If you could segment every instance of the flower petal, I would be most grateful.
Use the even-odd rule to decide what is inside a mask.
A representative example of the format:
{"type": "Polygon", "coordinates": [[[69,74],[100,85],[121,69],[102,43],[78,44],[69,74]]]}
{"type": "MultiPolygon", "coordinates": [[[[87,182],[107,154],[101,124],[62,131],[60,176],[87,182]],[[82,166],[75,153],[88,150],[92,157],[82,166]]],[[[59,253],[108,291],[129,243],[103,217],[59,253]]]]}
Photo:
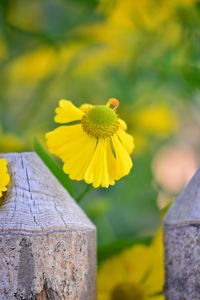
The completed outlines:
{"type": "Polygon", "coordinates": [[[118,121],[121,129],[126,130],[127,130],[127,125],[125,121],[119,118],[118,121]]]}
{"type": "Polygon", "coordinates": [[[82,134],[83,131],[81,130],[82,128],[81,124],[76,124],[78,125],[69,125],[61,126],[52,131],[47,133],[45,136],[45,137],[47,141],[47,145],[50,152],[60,157],[60,153],[62,152],[62,147],[68,145],[68,144],[70,141],[74,141],[74,137],[79,138],[77,139],[81,138],[82,134]]]}
{"type": "Polygon", "coordinates": [[[132,167],[132,161],[128,153],[121,143],[117,135],[115,133],[115,135],[111,137],[112,142],[114,150],[116,156],[115,159],[115,178],[116,180],[128,174],[129,174],[130,171],[132,167]]]}
{"type": "Polygon", "coordinates": [[[8,191],[7,190],[7,185],[9,184],[10,180],[10,176],[8,172],[7,165],[8,163],[6,159],[2,158],[1,160],[0,158],[0,197],[2,196],[2,192],[8,191]]]}
{"type": "Polygon", "coordinates": [[[116,176],[115,176],[116,160],[114,154],[113,154],[111,141],[109,138],[107,141],[107,160],[109,173],[109,177],[110,185],[114,185],[115,184],[115,180],[116,176]]]}
{"type": "Polygon", "coordinates": [[[120,139],[122,143],[122,144],[129,154],[131,154],[133,152],[134,146],[134,141],[132,136],[128,134],[124,131],[121,129],[120,128],[117,132],[117,134],[120,139]]]}
{"type": "Polygon", "coordinates": [[[93,138],[85,134],[85,135],[84,139],[80,140],[79,140],[77,144],[73,144],[74,150],[71,148],[72,153],[68,153],[68,159],[66,154],[63,168],[64,172],[68,174],[71,179],[78,180],[83,180],[84,178],[85,173],[90,163],[92,157],[95,151],[96,145],[96,139],[93,138]],[[81,151],[78,150],[81,149],[81,151]]]}
{"type": "Polygon", "coordinates": [[[85,103],[86,104],[82,104],[79,108],[82,112],[86,112],[93,107],[93,105],[85,103]]]}
{"type": "MultiPolygon", "coordinates": [[[[144,283],[145,284],[145,288],[148,289],[148,293],[152,295],[162,291],[162,288],[164,280],[164,260],[163,239],[163,234],[161,229],[160,229],[155,236],[151,246],[151,262],[149,275],[144,283]]],[[[155,295],[155,299],[161,299],[159,297],[157,298],[155,295]]]]}
{"type": "Polygon", "coordinates": [[[59,107],[56,108],[55,113],[56,111],[55,122],[60,123],[68,123],[73,121],[80,120],[84,114],[80,109],[73,105],[71,101],[62,99],[62,100],[59,101],[59,107]]]}
{"type": "Polygon", "coordinates": [[[108,187],[110,183],[108,170],[107,157],[106,144],[106,140],[104,139],[99,139],[97,144],[96,149],[89,166],[85,174],[84,178],[87,183],[92,183],[95,188],[99,187],[100,186],[104,187],[108,187]]]}
{"type": "Polygon", "coordinates": [[[53,131],[46,134],[48,148],[50,152],[56,155],[62,159],[64,163],[63,169],[65,173],[69,174],[70,178],[76,180],[83,180],[86,169],[87,170],[96,147],[96,139],[91,137],[84,132],[80,123],[76,125],[68,126],[62,126],[57,128],[53,131]]]}

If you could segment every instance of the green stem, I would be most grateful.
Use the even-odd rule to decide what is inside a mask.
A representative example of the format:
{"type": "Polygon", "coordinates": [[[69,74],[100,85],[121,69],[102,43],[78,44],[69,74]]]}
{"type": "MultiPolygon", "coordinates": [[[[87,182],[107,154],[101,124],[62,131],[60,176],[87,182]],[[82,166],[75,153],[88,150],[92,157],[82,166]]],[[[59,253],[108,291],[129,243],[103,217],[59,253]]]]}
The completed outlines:
{"type": "Polygon", "coordinates": [[[78,203],[88,194],[91,189],[91,185],[87,185],[84,191],[76,198],[76,202],[78,203]]]}

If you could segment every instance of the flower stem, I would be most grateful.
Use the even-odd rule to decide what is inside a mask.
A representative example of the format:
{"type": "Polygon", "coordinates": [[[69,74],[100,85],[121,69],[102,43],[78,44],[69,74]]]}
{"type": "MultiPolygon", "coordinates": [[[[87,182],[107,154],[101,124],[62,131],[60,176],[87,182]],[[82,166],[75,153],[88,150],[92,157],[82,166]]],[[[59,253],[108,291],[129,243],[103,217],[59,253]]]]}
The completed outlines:
{"type": "Polygon", "coordinates": [[[91,189],[91,185],[87,185],[84,191],[76,198],[76,202],[78,203],[88,194],[91,189]]]}

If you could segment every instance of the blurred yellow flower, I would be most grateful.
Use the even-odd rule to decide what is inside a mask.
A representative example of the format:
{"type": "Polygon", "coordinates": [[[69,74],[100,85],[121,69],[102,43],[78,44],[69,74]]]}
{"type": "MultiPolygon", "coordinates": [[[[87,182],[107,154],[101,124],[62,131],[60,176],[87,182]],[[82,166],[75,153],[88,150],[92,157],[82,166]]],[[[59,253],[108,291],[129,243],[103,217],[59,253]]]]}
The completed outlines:
{"type": "Polygon", "coordinates": [[[149,133],[160,136],[166,137],[172,134],[177,131],[178,127],[178,119],[176,114],[173,110],[168,104],[163,102],[164,103],[153,104],[148,106],[144,106],[139,110],[135,113],[134,118],[133,116],[134,123],[139,130],[144,132],[149,133]]]}
{"type": "Polygon", "coordinates": [[[10,174],[9,176],[7,165],[8,163],[6,159],[2,158],[1,160],[0,158],[0,197],[2,197],[3,193],[3,192],[7,191],[7,185],[9,184],[10,180],[10,174]]]}
{"type": "Polygon", "coordinates": [[[107,0],[100,0],[97,10],[105,15],[104,21],[97,22],[92,25],[86,26],[79,28],[83,35],[87,37],[92,41],[94,46],[83,58],[79,66],[78,71],[83,73],[94,72],[99,72],[107,66],[116,66],[125,70],[129,67],[130,62],[140,60],[143,52],[139,49],[145,47],[145,41],[144,36],[148,33],[151,38],[153,33],[159,39],[159,43],[149,42],[148,56],[143,59],[147,63],[151,62],[160,58],[167,49],[176,46],[180,42],[182,35],[182,28],[180,23],[177,19],[177,14],[179,7],[185,7],[192,6],[196,0],[165,0],[161,1],[149,0],[142,0],[138,1],[128,0],[117,0],[113,1],[107,0]],[[102,46],[97,47],[98,44],[102,46]]]}
{"type": "Polygon", "coordinates": [[[142,245],[136,245],[126,250],[117,256],[111,258],[104,262],[100,267],[98,274],[98,300],[164,300],[164,296],[162,295],[162,291],[164,280],[163,248],[162,243],[162,232],[160,229],[155,238],[150,246],[142,245]]]}
{"type": "Polygon", "coordinates": [[[3,133],[1,129],[0,130],[0,153],[13,152],[19,152],[23,150],[25,146],[23,141],[14,134],[10,132],[8,133],[3,133]]]}
{"type": "Polygon", "coordinates": [[[23,84],[27,82],[34,81],[33,82],[41,80],[43,77],[49,75],[55,68],[57,62],[56,57],[56,53],[52,48],[48,47],[43,47],[25,54],[16,59],[10,66],[8,69],[8,73],[9,77],[15,81],[21,81],[24,83],[23,84]]]}
{"type": "Polygon", "coordinates": [[[68,174],[71,179],[78,180],[85,180],[88,184],[92,183],[93,187],[97,188],[98,186],[107,187],[115,183],[115,181],[128,174],[132,166],[132,161],[129,155],[132,153],[134,146],[132,136],[126,133],[126,125],[124,121],[119,119],[115,111],[119,103],[117,99],[111,98],[106,105],[99,105],[93,106],[85,104],[79,108],[75,107],[71,101],[64,100],[60,100],[59,106],[56,110],[55,122],[65,124],[46,134],[47,144],[50,152],[56,155],[62,159],[64,163],[64,172],[68,174]],[[69,124],[74,121],[76,124],[69,124]]]}
{"type": "Polygon", "coordinates": [[[36,84],[44,78],[56,72],[57,76],[61,73],[65,72],[72,60],[77,56],[79,51],[83,48],[84,44],[79,42],[75,42],[68,45],[63,45],[59,48],[54,48],[49,46],[45,46],[39,47],[34,50],[28,52],[23,55],[18,57],[9,65],[8,70],[8,76],[12,81],[18,85],[19,83],[28,84],[36,84]]]}

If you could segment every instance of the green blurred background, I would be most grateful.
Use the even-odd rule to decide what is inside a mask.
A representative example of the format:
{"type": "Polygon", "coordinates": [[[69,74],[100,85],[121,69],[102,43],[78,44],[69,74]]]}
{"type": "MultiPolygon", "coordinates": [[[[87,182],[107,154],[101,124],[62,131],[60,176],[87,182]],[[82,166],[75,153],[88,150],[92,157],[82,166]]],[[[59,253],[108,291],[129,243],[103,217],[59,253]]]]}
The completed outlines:
{"type": "MultiPolygon", "coordinates": [[[[92,189],[81,202],[82,207],[97,226],[98,230],[98,242],[102,256],[111,249],[132,243],[136,239],[151,236],[159,226],[161,211],[180,191],[196,170],[199,162],[200,138],[199,130],[200,96],[200,2],[193,0],[70,0],[0,0],[0,152],[21,151],[33,150],[33,137],[37,136],[44,143],[44,133],[56,127],[53,121],[54,111],[59,99],[63,98],[71,100],[77,105],[84,103],[103,104],[111,97],[120,99],[119,115],[128,123],[128,132],[134,136],[136,147],[133,157],[134,167],[130,175],[124,178],[108,189],[92,189]]],[[[85,188],[86,184],[82,182],[73,182],[76,198],[85,188]]]]}

